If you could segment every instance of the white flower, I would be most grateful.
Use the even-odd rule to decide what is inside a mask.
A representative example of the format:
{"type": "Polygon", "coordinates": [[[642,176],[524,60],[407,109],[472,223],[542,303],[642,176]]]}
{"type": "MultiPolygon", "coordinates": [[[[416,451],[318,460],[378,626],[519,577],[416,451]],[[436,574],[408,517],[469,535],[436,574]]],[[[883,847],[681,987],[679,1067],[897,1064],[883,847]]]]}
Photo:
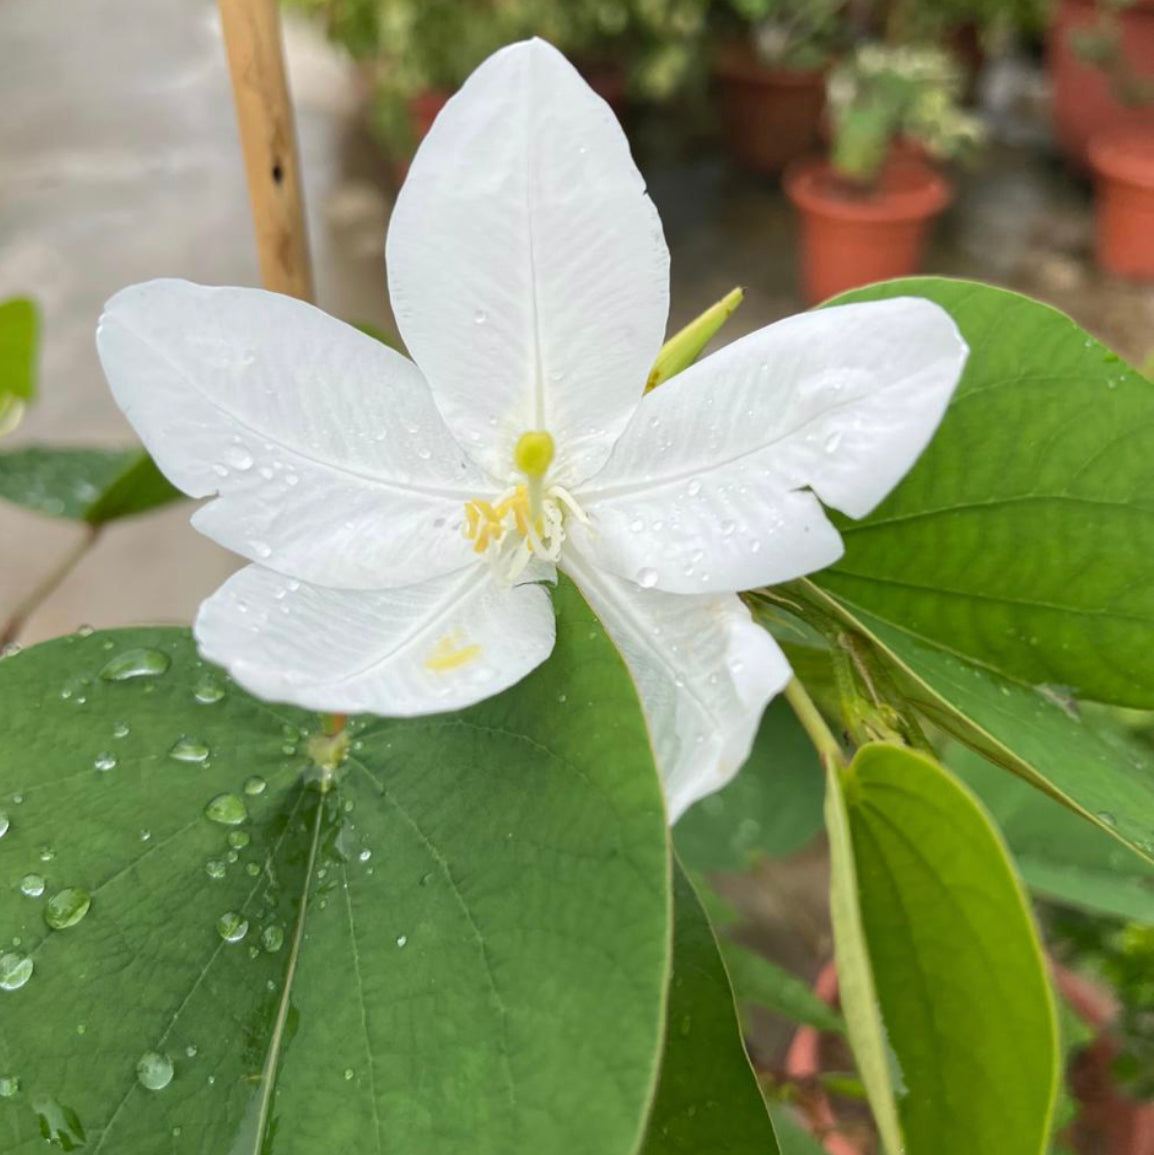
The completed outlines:
{"type": "Polygon", "coordinates": [[[952,320],[934,304],[915,298],[828,309],[791,318],[739,340],[642,396],[668,320],[668,257],[660,222],[612,113],[554,48],[535,40],[501,50],[479,68],[441,114],[414,161],[392,217],[386,256],[393,309],[413,362],[305,303],[265,292],[158,280],[124,290],[109,302],[97,336],[101,358],[116,399],[167,476],[190,496],[211,498],[192,518],[196,528],[252,561],[201,606],[194,630],[202,651],[258,696],[327,711],[414,715],[460,708],[512,685],[544,660],[554,644],[554,619],[546,579],[560,566],[577,584],[623,654],[638,687],[672,815],[726,783],[745,758],[764,706],[791,674],[772,637],[754,623],[734,592],[794,578],[833,563],[843,548],[819,501],[861,517],[906,473],[937,427],[967,353],[952,320]]]}

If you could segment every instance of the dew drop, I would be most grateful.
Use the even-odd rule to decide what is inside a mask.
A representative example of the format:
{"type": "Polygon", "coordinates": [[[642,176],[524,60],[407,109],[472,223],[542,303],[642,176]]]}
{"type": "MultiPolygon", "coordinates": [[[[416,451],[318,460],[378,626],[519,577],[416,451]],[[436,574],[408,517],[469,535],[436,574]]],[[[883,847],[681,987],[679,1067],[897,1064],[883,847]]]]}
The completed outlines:
{"type": "Polygon", "coordinates": [[[37,851],[39,860],[43,862],[48,862],[53,860],[56,855],[56,851],[54,847],[47,843],[41,845],[37,851]]]}
{"type": "Polygon", "coordinates": [[[28,982],[34,972],[34,964],[32,959],[24,955],[10,952],[0,955],[0,990],[13,991],[20,989],[28,982]]]}
{"type": "Polygon", "coordinates": [[[117,760],[116,756],[106,751],[98,753],[93,762],[93,766],[97,771],[106,772],[115,768],[117,764],[117,760]]]}
{"type": "Polygon", "coordinates": [[[206,806],[204,812],[205,816],[212,821],[225,825],[234,826],[239,825],[247,820],[248,814],[245,804],[241,798],[235,794],[225,793],[215,796],[206,806]]]}
{"type": "Polygon", "coordinates": [[[656,585],[658,578],[657,571],[650,567],[645,567],[638,571],[635,579],[638,585],[645,589],[652,588],[656,585]]]}
{"type": "Polygon", "coordinates": [[[228,844],[235,849],[242,849],[250,844],[251,838],[248,832],[241,830],[233,830],[228,833],[227,838],[228,844]]]}
{"type": "Polygon", "coordinates": [[[197,684],[194,690],[194,697],[197,702],[205,705],[214,704],[222,700],[225,696],[225,690],[212,675],[204,675],[197,684]]]}
{"type": "Polygon", "coordinates": [[[99,676],[106,681],[123,681],[139,677],[153,677],[163,675],[169,668],[171,660],[167,654],[156,649],[138,648],[115,655],[100,669],[99,676]]]}
{"type": "Polygon", "coordinates": [[[473,318],[475,324],[482,325],[486,322],[487,318],[485,311],[481,309],[477,309],[474,313],[473,318]]]}
{"type": "Polygon", "coordinates": [[[258,776],[254,776],[247,779],[244,784],[244,790],[247,795],[253,796],[261,794],[265,789],[267,784],[265,780],[258,776]]]}
{"type": "Polygon", "coordinates": [[[217,929],[220,936],[226,942],[232,944],[237,943],[244,939],[249,929],[249,921],[236,912],[229,911],[220,916],[217,922],[217,929]]]}
{"type": "Polygon", "coordinates": [[[198,764],[206,761],[211,752],[208,746],[200,740],[183,735],[169,750],[168,755],[171,759],[181,762],[198,764]]]}
{"type": "Polygon", "coordinates": [[[222,860],[214,859],[207,862],[205,868],[209,877],[217,880],[225,878],[227,870],[226,864],[222,860]]]}
{"type": "Polygon", "coordinates": [[[702,484],[700,480],[695,479],[690,481],[687,490],[689,496],[696,497],[701,492],[702,484]]]}
{"type": "Polygon", "coordinates": [[[10,825],[10,819],[6,812],[0,811],[0,839],[8,832],[10,825]]]}
{"type": "Polygon", "coordinates": [[[198,1053],[198,1048],[196,1044],[191,1043],[186,1046],[185,1053],[188,1058],[192,1059],[196,1057],[198,1053]]]}
{"type": "Polygon", "coordinates": [[[29,873],[22,878],[20,884],[20,890],[23,895],[30,897],[40,897],[44,891],[46,886],[46,882],[43,876],[33,873],[29,873]]]}
{"type": "Polygon", "coordinates": [[[153,1051],[148,1051],[141,1056],[136,1065],[137,1079],[144,1088],[151,1091],[162,1091],[172,1082],[174,1075],[174,1067],[170,1058],[166,1055],[153,1051]]]}
{"type": "Polygon", "coordinates": [[[346,1081],[350,1081],[354,1078],[355,1074],[354,1070],[351,1068],[346,1068],[343,1073],[343,1076],[346,1081]]]}
{"type": "Polygon", "coordinates": [[[12,1098],[19,1092],[20,1088],[19,1078],[12,1076],[2,1076],[0,1079],[0,1098],[12,1098]]]}
{"type": "Polygon", "coordinates": [[[399,935],[396,940],[396,944],[398,948],[402,948],[406,946],[408,940],[406,935],[399,935]]]}
{"type": "Polygon", "coordinates": [[[1096,815],[1097,820],[1105,826],[1111,828],[1116,827],[1116,819],[1113,813],[1106,811],[1099,811],[1096,815]]]}
{"type": "Polygon", "coordinates": [[[67,887],[58,892],[47,901],[44,912],[45,921],[49,927],[55,930],[67,929],[79,923],[89,911],[91,904],[91,897],[88,891],[78,887],[67,887]]]}
{"type": "Polygon", "coordinates": [[[249,543],[252,550],[258,559],[266,559],[270,557],[272,553],[272,549],[267,543],[258,540],[254,540],[249,543]]]}
{"type": "Polygon", "coordinates": [[[240,471],[245,471],[251,468],[255,462],[251,453],[241,445],[235,445],[229,447],[225,455],[228,465],[240,471]]]}
{"type": "Polygon", "coordinates": [[[832,454],[836,452],[840,445],[842,440],[842,432],[839,430],[831,433],[826,439],[824,443],[824,451],[828,454],[832,454]]]}
{"type": "Polygon", "coordinates": [[[284,931],[282,927],[276,924],[270,924],[261,931],[261,944],[268,953],[276,953],[282,948],[284,941],[284,931]]]}
{"type": "Polygon", "coordinates": [[[114,738],[121,739],[128,736],[130,732],[130,727],[128,723],[122,721],[114,724],[112,728],[112,735],[114,738]]]}
{"type": "Polygon", "coordinates": [[[366,862],[371,858],[372,852],[370,849],[363,849],[359,854],[359,861],[366,862]]]}

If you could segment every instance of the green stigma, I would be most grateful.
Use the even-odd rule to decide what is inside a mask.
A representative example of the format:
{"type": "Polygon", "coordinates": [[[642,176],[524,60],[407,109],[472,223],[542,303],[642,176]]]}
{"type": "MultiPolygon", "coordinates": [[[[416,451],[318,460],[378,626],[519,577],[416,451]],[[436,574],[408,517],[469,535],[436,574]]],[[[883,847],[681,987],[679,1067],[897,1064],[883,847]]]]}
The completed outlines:
{"type": "Polygon", "coordinates": [[[528,477],[532,479],[541,479],[554,459],[555,449],[553,438],[547,431],[531,431],[520,435],[513,454],[516,467],[528,477]]]}

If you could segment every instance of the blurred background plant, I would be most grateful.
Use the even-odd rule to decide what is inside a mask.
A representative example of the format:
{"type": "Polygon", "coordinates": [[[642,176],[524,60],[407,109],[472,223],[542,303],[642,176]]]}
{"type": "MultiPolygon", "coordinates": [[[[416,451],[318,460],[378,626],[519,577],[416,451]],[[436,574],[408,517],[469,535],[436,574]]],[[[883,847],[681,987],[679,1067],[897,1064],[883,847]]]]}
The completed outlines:
{"type": "Polygon", "coordinates": [[[430,101],[434,112],[485,57],[506,43],[532,36],[544,37],[575,61],[589,80],[619,112],[626,93],[644,100],[663,101],[679,90],[699,62],[709,0],[422,0],[286,0],[286,5],[319,18],[331,40],[343,47],[358,63],[369,94],[373,129],[393,152],[410,152],[427,126],[430,101]]]}
{"type": "Polygon", "coordinates": [[[772,69],[809,70],[823,67],[850,43],[851,27],[849,4],[842,0],[728,0],[725,4],[715,5],[713,14],[714,34],[726,40],[743,39],[751,45],[760,64],[772,69]]]}
{"type": "Polygon", "coordinates": [[[939,161],[973,156],[985,137],[981,120],[962,108],[963,75],[959,63],[948,51],[936,47],[890,46],[870,43],[863,46],[831,70],[827,90],[832,135],[831,164],[838,177],[857,188],[873,187],[898,142],[923,151],[939,161]]]}

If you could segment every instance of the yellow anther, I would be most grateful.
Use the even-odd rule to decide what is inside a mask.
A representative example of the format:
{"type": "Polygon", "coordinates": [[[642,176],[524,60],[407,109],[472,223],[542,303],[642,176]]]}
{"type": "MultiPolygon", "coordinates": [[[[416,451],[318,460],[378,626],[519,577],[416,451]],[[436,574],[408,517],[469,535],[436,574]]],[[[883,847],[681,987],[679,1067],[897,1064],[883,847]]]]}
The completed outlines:
{"type": "Polygon", "coordinates": [[[531,431],[521,435],[514,449],[514,461],[516,468],[532,479],[543,478],[554,458],[555,448],[553,439],[549,433],[544,431],[531,431]]]}

